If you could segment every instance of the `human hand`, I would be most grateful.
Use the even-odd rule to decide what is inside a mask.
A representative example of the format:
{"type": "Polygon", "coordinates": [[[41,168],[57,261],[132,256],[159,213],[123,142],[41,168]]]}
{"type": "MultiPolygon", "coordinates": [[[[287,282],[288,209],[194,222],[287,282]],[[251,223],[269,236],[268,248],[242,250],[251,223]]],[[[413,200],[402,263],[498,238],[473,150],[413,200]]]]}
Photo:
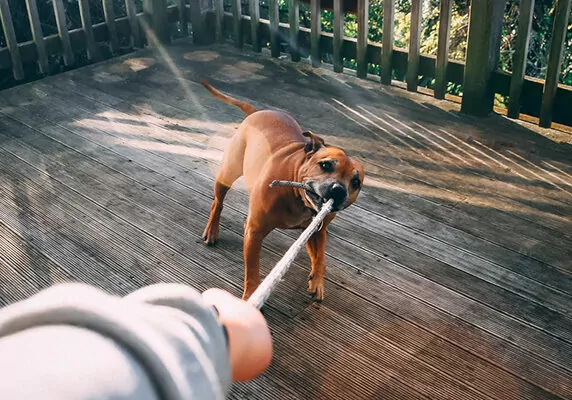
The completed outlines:
{"type": "Polygon", "coordinates": [[[218,310],[220,322],[227,328],[229,347],[229,356],[232,369],[232,381],[244,381],[252,379],[264,372],[271,362],[272,354],[272,338],[266,320],[259,310],[242,300],[221,289],[209,289],[202,294],[206,302],[214,306],[218,310]]]}

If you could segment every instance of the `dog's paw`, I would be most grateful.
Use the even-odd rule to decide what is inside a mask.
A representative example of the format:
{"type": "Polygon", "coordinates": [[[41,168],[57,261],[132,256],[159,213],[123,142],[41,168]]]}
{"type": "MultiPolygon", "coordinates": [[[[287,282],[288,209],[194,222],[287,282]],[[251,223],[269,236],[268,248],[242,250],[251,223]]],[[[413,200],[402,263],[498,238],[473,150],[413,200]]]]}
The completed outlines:
{"type": "Polygon", "coordinates": [[[213,227],[209,225],[209,226],[206,227],[202,238],[205,244],[209,246],[214,246],[216,243],[218,239],[218,227],[213,227]]]}
{"type": "Polygon", "coordinates": [[[321,279],[310,277],[308,283],[308,291],[312,296],[313,300],[315,304],[319,304],[323,301],[324,295],[324,283],[323,278],[321,279]]]}

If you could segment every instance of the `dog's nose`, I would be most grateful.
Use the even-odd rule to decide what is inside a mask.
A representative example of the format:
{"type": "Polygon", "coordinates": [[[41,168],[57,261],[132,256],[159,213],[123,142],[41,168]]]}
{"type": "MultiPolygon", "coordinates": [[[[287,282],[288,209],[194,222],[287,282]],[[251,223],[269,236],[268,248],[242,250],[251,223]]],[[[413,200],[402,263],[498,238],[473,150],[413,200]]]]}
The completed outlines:
{"type": "Polygon", "coordinates": [[[345,201],[347,197],[347,190],[344,185],[341,184],[336,182],[329,187],[328,192],[326,196],[326,198],[330,198],[334,200],[334,205],[337,207],[343,204],[345,201]]]}

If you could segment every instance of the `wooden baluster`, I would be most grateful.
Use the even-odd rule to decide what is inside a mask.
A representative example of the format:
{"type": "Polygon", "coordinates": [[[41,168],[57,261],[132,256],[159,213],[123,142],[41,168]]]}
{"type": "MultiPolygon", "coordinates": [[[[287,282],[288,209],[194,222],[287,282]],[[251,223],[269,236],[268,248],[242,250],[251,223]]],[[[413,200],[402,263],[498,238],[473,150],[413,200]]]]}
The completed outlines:
{"type": "Polygon", "coordinates": [[[280,57],[280,49],[279,26],[279,7],[278,0],[269,0],[269,8],[270,30],[270,37],[271,53],[272,57],[280,57]]]}
{"type": "Polygon", "coordinates": [[[131,32],[131,36],[132,46],[138,48],[143,48],[143,40],[139,23],[137,15],[137,11],[136,6],[133,0],[125,0],[127,19],[128,17],[131,32]]]}
{"type": "Polygon", "coordinates": [[[223,0],[214,0],[215,4],[215,30],[216,40],[220,43],[225,43],[224,24],[224,5],[223,0]]]}
{"type": "Polygon", "coordinates": [[[113,0],[103,0],[103,8],[105,20],[109,35],[110,45],[111,51],[115,56],[119,51],[119,41],[116,27],[115,22],[115,13],[113,7],[113,0]]]}
{"type": "Polygon", "coordinates": [[[320,0],[311,0],[311,60],[312,66],[317,67],[321,65],[320,37],[321,35],[321,13],[320,0]]]}
{"type": "Polygon", "coordinates": [[[450,36],[452,5],[452,0],[441,0],[440,3],[439,19],[438,38],[438,43],[435,73],[435,81],[434,96],[438,99],[444,99],[446,92],[448,83],[447,76],[447,70],[449,54],[450,36]]]}
{"type": "Polygon", "coordinates": [[[250,13],[251,23],[251,31],[252,47],[255,52],[261,52],[261,42],[259,30],[260,22],[260,9],[259,0],[249,0],[250,13]]]}
{"type": "Polygon", "coordinates": [[[170,43],[170,37],[168,19],[166,0],[143,0],[143,6],[146,18],[149,24],[150,32],[146,32],[148,36],[147,41],[149,44],[155,46],[170,43]]]}
{"type": "Polygon", "coordinates": [[[85,37],[86,43],[86,48],[87,56],[89,60],[96,61],[101,59],[101,54],[98,46],[96,42],[94,37],[90,7],[89,0],[79,0],[79,5],[80,17],[85,37]]]}
{"type": "Polygon", "coordinates": [[[382,47],[381,70],[381,83],[385,85],[390,85],[392,78],[392,58],[394,38],[394,0],[383,0],[383,26],[382,47]]]}
{"type": "Polygon", "coordinates": [[[289,0],[289,11],[290,37],[291,59],[296,62],[300,60],[299,43],[299,0],[289,0]]]}
{"type": "Polygon", "coordinates": [[[493,72],[497,69],[500,52],[500,45],[506,0],[476,0],[471,2],[469,18],[469,28],[463,86],[463,93],[461,110],[465,113],[477,116],[484,116],[490,114],[493,109],[495,89],[492,85],[493,72]]]}
{"type": "Polygon", "coordinates": [[[39,14],[37,6],[36,0],[26,0],[26,5],[31,29],[32,37],[35,44],[38,58],[38,64],[39,70],[41,74],[49,74],[49,67],[48,60],[41,23],[39,18],[39,14]]]}
{"type": "Polygon", "coordinates": [[[20,53],[9,7],[8,0],[0,0],[0,19],[2,23],[4,34],[8,49],[10,53],[12,65],[14,79],[21,80],[25,77],[20,53]]]}
{"type": "Polygon", "coordinates": [[[342,5],[342,0],[334,0],[333,40],[333,66],[334,72],[343,72],[343,65],[342,48],[344,36],[344,13],[342,5]]]}
{"type": "Polygon", "coordinates": [[[235,48],[242,49],[243,45],[243,36],[241,26],[242,19],[242,15],[241,0],[232,0],[233,27],[233,32],[235,48]]]}
{"type": "Polygon", "coordinates": [[[187,15],[186,0],[177,0],[178,11],[179,15],[179,22],[181,27],[181,31],[182,35],[186,37],[187,36],[189,35],[188,26],[187,15]]]}
{"type": "Polygon", "coordinates": [[[357,16],[358,32],[356,53],[357,71],[357,76],[364,79],[367,75],[368,66],[367,59],[367,55],[369,14],[369,0],[358,0],[357,5],[357,16]]]}
{"type": "Polygon", "coordinates": [[[516,48],[513,57],[513,69],[511,75],[511,81],[508,108],[508,116],[512,118],[518,118],[520,111],[520,98],[524,81],[526,63],[534,6],[534,0],[521,0],[519,7],[519,16],[517,40],[516,48]]]}
{"type": "Polygon", "coordinates": [[[554,20],[551,39],[546,76],[543,93],[540,115],[540,126],[547,128],[551,127],[552,121],[552,116],[554,100],[556,94],[560,72],[565,41],[567,32],[568,18],[570,12],[571,0],[557,0],[554,10],[554,20]]]}
{"type": "Polygon", "coordinates": [[[69,33],[67,29],[66,20],[66,12],[62,0],[53,0],[53,4],[58,33],[62,45],[63,51],[64,65],[69,66],[75,64],[75,58],[69,37],[69,33]]]}
{"type": "Polygon", "coordinates": [[[408,57],[406,81],[408,91],[416,92],[418,84],[418,76],[420,56],[420,39],[422,16],[422,11],[421,9],[422,5],[421,0],[411,0],[411,20],[410,35],[408,57]]]}

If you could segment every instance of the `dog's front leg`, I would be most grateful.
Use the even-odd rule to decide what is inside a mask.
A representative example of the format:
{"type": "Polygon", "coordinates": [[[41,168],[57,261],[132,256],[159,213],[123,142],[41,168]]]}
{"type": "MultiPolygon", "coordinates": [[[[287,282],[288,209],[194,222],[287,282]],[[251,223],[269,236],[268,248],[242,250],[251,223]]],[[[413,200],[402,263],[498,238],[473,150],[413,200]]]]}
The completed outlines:
{"type": "Polygon", "coordinates": [[[308,290],[312,295],[316,302],[320,303],[324,297],[324,287],[325,265],[326,232],[325,225],[320,230],[313,234],[307,243],[306,246],[311,262],[311,271],[308,284],[308,290]]]}
{"type": "Polygon", "coordinates": [[[260,282],[260,257],[263,240],[268,232],[256,230],[249,226],[248,221],[247,221],[244,238],[244,258],[245,268],[244,285],[243,300],[247,300],[257,288],[260,282]]]}

